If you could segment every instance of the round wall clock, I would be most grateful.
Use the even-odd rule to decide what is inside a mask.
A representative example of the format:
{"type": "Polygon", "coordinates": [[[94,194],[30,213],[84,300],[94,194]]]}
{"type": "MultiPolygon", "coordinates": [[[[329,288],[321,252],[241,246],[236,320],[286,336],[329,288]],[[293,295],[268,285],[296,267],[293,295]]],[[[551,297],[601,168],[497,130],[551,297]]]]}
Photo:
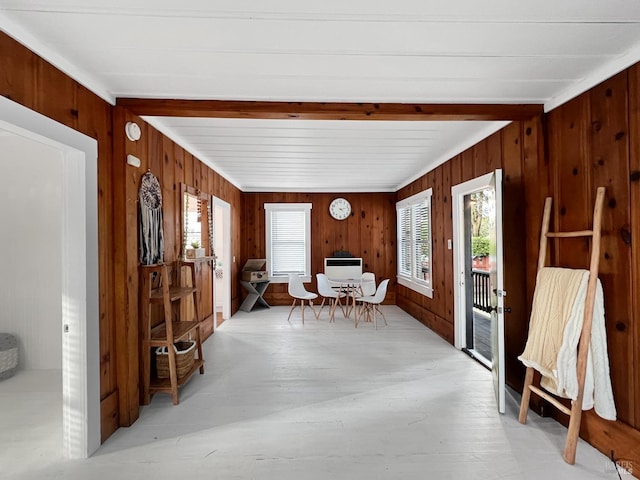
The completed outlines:
{"type": "Polygon", "coordinates": [[[330,203],[329,210],[332,217],[338,220],[343,220],[347,218],[351,213],[351,205],[349,201],[343,198],[336,198],[330,203]]]}

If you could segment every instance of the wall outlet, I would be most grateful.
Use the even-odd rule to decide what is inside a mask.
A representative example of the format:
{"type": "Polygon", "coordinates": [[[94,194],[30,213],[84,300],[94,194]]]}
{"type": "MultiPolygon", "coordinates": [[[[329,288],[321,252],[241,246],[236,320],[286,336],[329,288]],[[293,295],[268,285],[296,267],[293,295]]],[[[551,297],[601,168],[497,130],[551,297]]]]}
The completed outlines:
{"type": "Polygon", "coordinates": [[[452,250],[452,239],[447,239],[447,246],[448,250],[452,250]]]}

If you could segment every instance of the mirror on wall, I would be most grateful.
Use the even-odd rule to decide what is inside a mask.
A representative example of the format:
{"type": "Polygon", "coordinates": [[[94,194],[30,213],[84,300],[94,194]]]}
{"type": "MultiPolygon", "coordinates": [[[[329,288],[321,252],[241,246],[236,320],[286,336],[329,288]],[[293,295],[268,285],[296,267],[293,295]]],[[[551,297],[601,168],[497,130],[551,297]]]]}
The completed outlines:
{"type": "Polygon", "coordinates": [[[182,239],[181,258],[186,259],[191,259],[205,257],[214,256],[213,247],[213,210],[210,196],[189,185],[181,184],[182,212],[182,239]]]}

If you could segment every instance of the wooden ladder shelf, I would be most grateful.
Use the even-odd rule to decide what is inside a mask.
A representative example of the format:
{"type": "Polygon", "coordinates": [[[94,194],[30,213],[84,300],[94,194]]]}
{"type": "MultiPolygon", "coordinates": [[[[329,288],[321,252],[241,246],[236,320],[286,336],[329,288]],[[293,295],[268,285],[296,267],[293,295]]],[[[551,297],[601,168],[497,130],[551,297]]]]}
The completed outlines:
{"type": "Polygon", "coordinates": [[[563,455],[564,460],[571,465],[575,463],[576,451],[580,429],[588,353],[590,341],[599,266],[602,214],[605,191],[604,186],[597,189],[593,215],[593,225],[592,230],[587,230],[563,232],[550,232],[549,227],[552,204],[552,198],[548,197],[545,201],[539,248],[539,255],[537,268],[538,272],[545,266],[547,257],[548,238],[561,238],[592,237],[589,273],[585,303],[583,326],[578,346],[577,368],[578,388],[578,394],[570,409],[563,404],[554,396],[533,385],[534,371],[533,367],[527,367],[519,414],[519,423],[526,423],[530,400],[531,391],[554,405],[557,409],[570,417],[568,430],[563,455]]]}
{"type": "Polygon", "coordinates": [[[141,368],[141,404],[148,405],[154,393],[162,392],[171,394],[174,406],[179,403],[178,389],[186,383],[196,370],[204,374],[204,362],[202,353],[201,340],[195,273],[193,264],[178,261],[170,264],[140,265],[140,294],[141,368]],[[194,340],[197,354],[191,367],[186,373],[178,377],[176,354],[172,345],[181,340],[194,340]],[[157,347],[166,347],[169,367],[169,378],[159,378],[152,373],[151,357],[157,347]],[[182,320],[180,302],[192,295],[195,314],[194,320],[182,320]],[[182,267],[190,268],[191,287],[181,286],[180,280],[182,267]],[[152,308],[154,304],[162,306],[162,320],[152,326],[152,308]]]}

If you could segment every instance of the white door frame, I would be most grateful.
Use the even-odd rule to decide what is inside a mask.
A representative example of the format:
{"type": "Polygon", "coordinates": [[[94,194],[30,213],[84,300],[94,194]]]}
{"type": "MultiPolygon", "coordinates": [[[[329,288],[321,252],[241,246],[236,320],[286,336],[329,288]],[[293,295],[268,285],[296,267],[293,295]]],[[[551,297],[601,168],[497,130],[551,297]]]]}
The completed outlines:
{"type": "Polygon", "coordinates": [[[100,447],[100,380],[99,355],[98,263],[97,180],[97,144],[96,140],[6,98],[0,95],[0,127],[14,134],[28,138],[53,147],[60,151],[63,157],[62,176],[62,296],[61,300],[62,316],[61,335],[62,339],[63,453],[67,458],[86,458],[100,447]]]}
{"type": "Polygon", "coordinates": [[[452,187],[453,231],[453,237],[454,283],[454,346],[459,349],[466,348],[466,291],[464,287],[465,271],[464,219],[464,196],[481,191],[489,188],[493,172],[492,172],[462,183],[452,187]]]}
{"type": "MultiPolygon", "coordinates": [[[[501,205],[501,186],[502,170],[497,170],[452,187],[454,266],[454,345],[458,349],[466,348],[466,300],[465,277],[464,198],[467,195],[487,189],[495,189],[496,201],[496,209],[501,205]]],[[[504,355],[504,329],[503,298],[504,290],[498,293],[496,301],[496,311],[492,313],[492,326],[495,330],[492,334],[492,343],[497,351],[492,352],[493,359],[492,368],[499,412],[503,414],[505,410],[504,397],[504,380],[505,376],[504,355]]],[[[503,279],[502,264],[500,259],[497,274],[497,281],[498,289],[502,289],[503,279]]],[[[496,212],[496,226],[501,237],[502,227],[501,223],[502,219],[501,212],[496,212]]],[[[502,259],[502,242],[496,242],[497,256],[502,259]]]]}
{"type": "MultiPolygon", "coordinates": [[[[223,309],[222,314],[223,320],[229,320],[231,312],[231,207],[229,203],[213,195],[213,201],[214,207],[220,207],[223,212],[223,216],[222,220],[223,226],[223,245],[221,251],[216,253],[222,261],[223,280],[225,285],[226,294],[223,299],[223,309]]],[[[214,306],[214,328],[217,328],[217,315],[215,315],[215,304],[214,306]]],[[[213,219],[215,223],[219,220],[213,219]]]]}

